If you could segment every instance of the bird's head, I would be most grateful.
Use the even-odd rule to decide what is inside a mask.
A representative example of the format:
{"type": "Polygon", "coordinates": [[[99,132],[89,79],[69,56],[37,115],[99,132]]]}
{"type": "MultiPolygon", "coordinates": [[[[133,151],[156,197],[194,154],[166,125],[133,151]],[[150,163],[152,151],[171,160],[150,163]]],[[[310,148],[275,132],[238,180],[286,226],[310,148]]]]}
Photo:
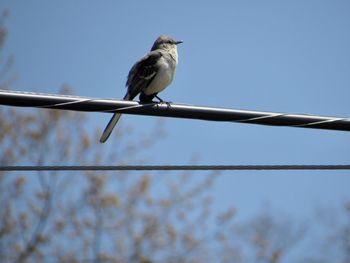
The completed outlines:
{"type": "Polygon", "coordinates": [[[175,48],[176,50],[176,46],[181,43],[182,43],[182,41],[178,41],[171,38],[171,37],[164,35],[162,35],[157,38],[152,47],[151,51],[159,49],[170,50],[175,48]]]}

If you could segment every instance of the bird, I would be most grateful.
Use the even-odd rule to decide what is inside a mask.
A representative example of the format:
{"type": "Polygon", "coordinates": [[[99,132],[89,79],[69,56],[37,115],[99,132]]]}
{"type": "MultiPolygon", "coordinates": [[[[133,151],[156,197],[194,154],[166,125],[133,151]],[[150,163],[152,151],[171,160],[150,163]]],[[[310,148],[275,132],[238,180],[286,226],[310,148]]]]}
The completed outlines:
{"type": "MultiPolygon", "coordinates": [[[[160,97],[159,99],[158,93],[165,89],[173,80],[178,62],[177,44],[183,43],[183,41],[179,41],[165,35],[160,35],[155,41],[150,51],[133,65],[128,74],[126,83],[127,91],[122,100],[133,100],[138,94],[141,103],[153,102],[153,98],[157,98],[160,102],[164,102],[160,97]]],[[[121,113],[115,113],[112,117],[103,132],[100,141],[102,143],[106,142],[121,116],[121,113]]]]}

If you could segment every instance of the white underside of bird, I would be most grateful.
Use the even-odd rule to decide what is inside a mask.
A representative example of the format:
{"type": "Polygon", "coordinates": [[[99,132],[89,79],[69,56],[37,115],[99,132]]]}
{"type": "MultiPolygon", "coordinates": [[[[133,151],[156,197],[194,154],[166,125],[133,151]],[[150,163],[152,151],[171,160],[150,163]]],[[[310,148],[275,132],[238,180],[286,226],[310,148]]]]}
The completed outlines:
{"type": "Polygon", "coordinates": [[[175,73],[175,71],[176,63],[168,63],[168,62],[163,55],[160,59],[159,64],[160,65],[159,70],[154,78],[147,88],[143,90],[143,93],[147,95],[151,95],[163,91],[172,81],[174,77],[175,73]]]}

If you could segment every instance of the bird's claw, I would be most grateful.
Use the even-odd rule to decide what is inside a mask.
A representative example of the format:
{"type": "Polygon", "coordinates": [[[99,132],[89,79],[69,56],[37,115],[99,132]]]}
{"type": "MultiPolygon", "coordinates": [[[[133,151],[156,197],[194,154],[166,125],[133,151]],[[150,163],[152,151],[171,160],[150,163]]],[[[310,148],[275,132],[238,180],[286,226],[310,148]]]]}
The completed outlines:
{"type": "Polygon", "coordinates": [[[159,105],[162,104],[166,104],[168,109],[169,108],[171,107],[171,103],[173,102],[163,101],[163,100],[159,102],[155,102],[159,105]]]}
{"type": "Polygon", "coordinates": [[[165,101],[160,98],[161,97],[155,96],[159,101],[160,105],[161,104],[165,103],[168,107],[170,107],[172,102],[165,101]]]}
{"type": "Polygon", "coordinates": [[[170,108],[171,107],[171,103],[173,102],[163,101],[160,103],[165,103],[167,106],[168,107],[170,108]]]}

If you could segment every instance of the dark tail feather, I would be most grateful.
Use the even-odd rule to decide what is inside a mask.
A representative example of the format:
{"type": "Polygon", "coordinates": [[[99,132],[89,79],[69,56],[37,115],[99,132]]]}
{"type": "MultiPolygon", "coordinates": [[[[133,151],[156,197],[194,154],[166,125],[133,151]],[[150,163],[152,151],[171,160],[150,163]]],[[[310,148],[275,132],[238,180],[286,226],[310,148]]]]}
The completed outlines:
{"type": "MultiPolygon", "coordinates": [[[[104,130],[102,135],[100,139],[100,143],[102,143],[106,142],[113,130],[119,120],[121,116],[121,113],[114,113],[114,115],[112,117],[104,130]]],[[[129,94],[126,94],[123,100],[128,100],[129,98],[129,94]]]]}

